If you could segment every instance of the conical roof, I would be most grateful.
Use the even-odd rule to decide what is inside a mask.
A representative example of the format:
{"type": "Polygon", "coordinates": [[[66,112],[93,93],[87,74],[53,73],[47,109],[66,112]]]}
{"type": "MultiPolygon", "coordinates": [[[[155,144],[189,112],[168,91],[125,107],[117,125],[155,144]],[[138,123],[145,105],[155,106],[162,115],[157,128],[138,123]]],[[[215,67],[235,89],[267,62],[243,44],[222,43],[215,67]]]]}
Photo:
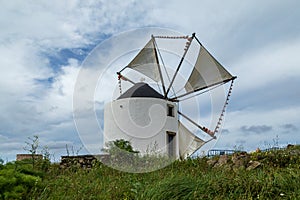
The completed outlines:
{"type": "Polygon", "coordinates": [[[118,99],[130,98],[135,97],[144,97],[159,98],[163,99],[165,97],[159,93],[147,84],[142,82],[138,82],[140,83],[136,83],[124,93],[121,95],[120,95],[118,99]]]}

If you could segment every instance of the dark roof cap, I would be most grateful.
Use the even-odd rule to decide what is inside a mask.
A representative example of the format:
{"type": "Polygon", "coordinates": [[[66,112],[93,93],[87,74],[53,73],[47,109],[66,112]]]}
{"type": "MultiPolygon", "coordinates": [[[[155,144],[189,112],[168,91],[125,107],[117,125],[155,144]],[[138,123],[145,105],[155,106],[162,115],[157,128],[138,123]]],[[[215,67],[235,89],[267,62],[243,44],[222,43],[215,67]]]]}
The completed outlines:
{"type": "Polygon", "coordinates": [[[142,82],[140,82],[135,84],[124,93],[117,98],[120,99],[126,98],[139,97],[146,97],[159,98],[163,99],[165,97],[159,93],[147,84],[142,82]]]}

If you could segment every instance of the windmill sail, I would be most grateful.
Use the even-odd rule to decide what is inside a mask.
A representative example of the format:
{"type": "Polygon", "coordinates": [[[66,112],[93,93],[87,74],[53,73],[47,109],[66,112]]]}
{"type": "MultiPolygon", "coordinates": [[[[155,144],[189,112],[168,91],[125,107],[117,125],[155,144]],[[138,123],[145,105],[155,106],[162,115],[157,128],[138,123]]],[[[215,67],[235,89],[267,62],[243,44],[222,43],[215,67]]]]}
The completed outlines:
{"type": "MultiPolygon", "coordinates": [[[[180,156],[181,159],[185,159],[190,156],[205,144],[216,138],[215,134],[219,131],[220,126],[232,88],[233,81],[236,77],[231,75],[208,51],[200,42],[193,32],[192,37],[186,36],[182,37],[170,36],[153,36],[143,48],[139,52],[129,64],[117,73],[119,78],[120,96],[117,100],[121,100],[124,98],[134,98],[138,97],[143,98],[159,98],[154,100],[149,101],[151,104],[157,101],[165,101],[162,106],[165,106],[167,102],[172,104],[177,110],[177,112],[198,128],[212,137],[208,140],[199,138],[184,126],[179,120],[179,118],[170,118],[172,124],[168,125],[168,130],[171,126],[178,135],[178,142],[176,142],[176,157],[180,156]],[[183,97],[201,90],[215,86],[218,86],[231,80],[231,85],[228,91],[228,94],[218,121],[214,129],[210,130],[198,124],[191,119],[187,117],[177,109],[180,102],[189,98],[181,98],[183,97]],[[138,83],[122,95],[121,89],[121,79],[126,77],[122,76],[121,73],[126,68],[132,69],[148,77],[156,82],[161,82],[163,90],[163,94],[155,92],[156,95],[146,94],[148,95],[135,95],[129,94],[131,90],[138,92],[136,89],[138,83]],[[168,39],[188,39],[184,51],[184,53],[171,80],[170,80],[168,72],[165,67],[163,59],[161,55],[155,38],[168,39]],[[179,94],[175,92],[173,96],[169,97],[168,93],[173,86],[176,76],[185,60],[185,56],[188,52],[189,47],[193,38],[197,41],[200,47],[194,67],[186,83],[179,83],[184,84],[185,92],[184,94],[179,94]],[[168,77],[170,85],[166,89],[164,83],[163,77],[168,77]],[[162,66],[166,70],[164,71],[160,70],[162,66]],[[178,119],[178,125],[176,122],[178,119]]],[[[141,118],[139,114],[144,112],[137,111],[133,113],[138,115],[136,118],[141,118]]],[[[145,99],[139,99],[144,104],[149,102],[145,99]]],[[[168,137],[166,141],[169,142],[173,140],[173,137],[168,137]]],[[[162,129],[162,135],[165,135],[165,129],[162,129]]],[[[172,152],[169,148],[167,150],[169,154],[172,152]]],[[[115,104],[117,108],[120,108],[119,104],[115,104]]],[[[165,136],[158,140],[161,140],[165,140],[165,136]]],[[[140,130],[136,132],[140,135],[140,130]]],[[[200,92],[194,95],[200,95],[200,92]]],[[[160,143],[165,144],[165,142],[163,141],[160,143]]],[[[119,127],[117,124],[115,127],[119,127]]]]}
{"type": "Polygon", "coordinates": [[[201,46],[196,63],[192,72],[185,86],[186,91],[189,93],[195,91],[201,90],[220,83],[225,82],[234,78],[209,52],[202,46],[201,46]]]}
{"type": "Polygon", "coordinates": [[[128,67],[141,73],[148,77],[157,82],[160,81],[160,77],[159,70],[158,62],[156,54],[156,50],[154,44],[153,37],[138,54],[128,65],[127,67],[128,67]]]}
{"type": "Polygon", "coordinates": [[[178,120],[179,126],[178,124],[179,140],[179,154],[182,159],[184,159],[191,155],[201,147],[205,144],[205,142],[192,133],[179,121],[178,120]]]}

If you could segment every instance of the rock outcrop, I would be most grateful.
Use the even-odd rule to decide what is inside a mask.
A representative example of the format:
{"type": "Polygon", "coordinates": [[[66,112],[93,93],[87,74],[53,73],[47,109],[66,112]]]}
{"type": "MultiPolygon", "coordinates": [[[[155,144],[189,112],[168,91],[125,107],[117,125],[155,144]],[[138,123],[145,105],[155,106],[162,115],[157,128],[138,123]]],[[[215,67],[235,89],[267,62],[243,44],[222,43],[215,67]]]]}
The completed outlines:
{"type": "Polygon", "coordinates": [[[261,163],[257,161],[252,161],[250,155],[246,152],[241,152],[231,155],[222,155],[218,157],[214,157],[208,160],[207,162],[209,165],[210,166],[214,168],[218,168],[222,167],[226,169],[234,169],[232,170],[243,169],[252,170],[257,168],[262,165],[261,164],[261,163]]]}

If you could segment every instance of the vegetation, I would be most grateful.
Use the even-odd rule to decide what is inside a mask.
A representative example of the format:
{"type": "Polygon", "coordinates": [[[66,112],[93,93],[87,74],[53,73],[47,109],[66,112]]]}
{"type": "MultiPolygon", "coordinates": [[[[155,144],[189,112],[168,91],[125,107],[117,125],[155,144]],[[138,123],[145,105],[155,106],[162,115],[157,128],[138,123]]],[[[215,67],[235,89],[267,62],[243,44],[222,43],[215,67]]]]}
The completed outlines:
{"type": "Polygon", "coordinates": [[[24,199],[28,198],[33,190],[37,189],[39,185],[47,174],[49,168],[52,167],[50,161],[50,155],[48,147],[43,147],[42,151],[43,155],[43,159],[36,155],[38,155],[39,146],[39,137],[36,135],[32,137],[34,138],[28,137],[28,141],[25,142],[26,146],[25,145],[24,150],[28,151],[31,156],[31,159],[27,159],[10,163],[4,165],[4,161],[0,157],[0,199],[24,199]]]}
{"type": "Polygon", "coordinates": [[[39,147],[39,137],[36,135],[34,135],[33,138],[29,137],[28,136],[28,141],[24,142],[26,143],[26,146],[22,148],[27,151],[31,154],[31,160],[33,168],[35,167],[35,164],[37,151],[39,147]]]}
{"type": "Polygon", "coordinates": [[[4,165],[1,165],[0,170],[0,199],[23,199],[30,196],[30,193],[39,186],[42,181],[43,177],[47,174],[41,170],[43,163],[39,161],[35,162],[36,166],[37,167],[33,168],[31,159],[12,163],[8,163],[4,165]]]}
{"type": "Polygon", "coordinates": [[[105,164],[115,169],[122,171],[134,173],[141,173],[153,171],[160,169],[172,163],[174,159],[171,159],[167,156],[159,155],[154,156],[150,154],[143,155],[139,155],[139,151],[133,149],[130,142],[120,139],[121,140],[112,141],[107,144],[107,148],[102,150],[110,155],[110,159],[105,162],[105,164]]]}
{"type": "Polygon", "coordinates": [[[162,169],[148,173],[128,173],[115,170],[99,163],[90,170],[78,168],[60,169],[58,164],[51,164],[47,170],[43,169],[40,162],[36,162],[34,170],[30,162],[20,162],[8,163],[0,166],[0,199],[300,199],[300,146],[294,146],[283,150],[276,150],[264,152],[257,152],[249,154],[250,160],[262,163],[259,167],[251,170],[247,170],[243,168],[236,169],[229,166],[233,163],[228,163],[224,166],[212,167],[207,161],[218,158],[198,158],[188,159],[184,161],[176,161],[162,169]]]}
{"type": "Polygon", "coordinates": [[[107,145],[108,146],[107,149],[105,149],[103,150],[111,154],[117,154],[114,152],[119,152],[123,150],[124,151],[131,153],[139,153],[139,151],[133,150],[133,148],[130,142],[123,139],[117,139],[117,140],[109,142],[107,145]]]}

